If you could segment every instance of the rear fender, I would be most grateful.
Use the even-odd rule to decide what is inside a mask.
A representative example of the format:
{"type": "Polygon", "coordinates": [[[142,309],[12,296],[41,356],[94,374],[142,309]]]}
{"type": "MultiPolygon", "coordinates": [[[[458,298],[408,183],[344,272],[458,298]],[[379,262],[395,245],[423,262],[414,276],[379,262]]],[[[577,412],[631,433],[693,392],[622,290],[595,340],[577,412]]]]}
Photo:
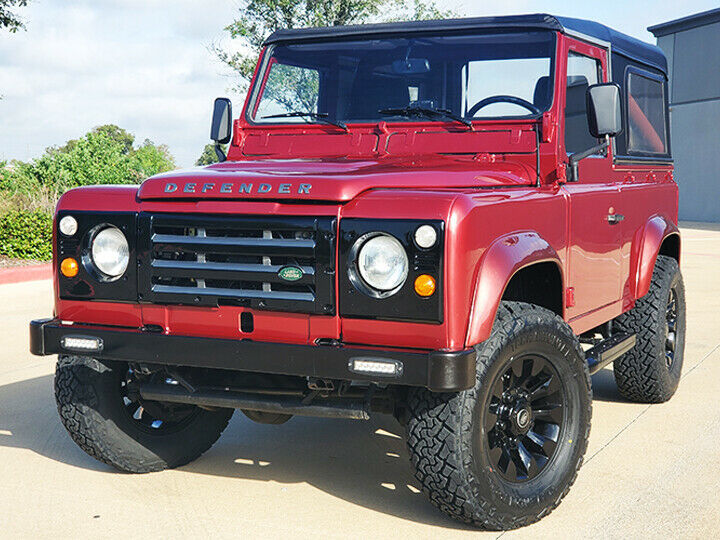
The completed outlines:
{"type": "Polygon", "coordinates": [[[657,215],[649,219],[649,220],[641,231],[640,238],[636,243],[636,247],[633,251],[637,254],[634,258],[637,262],[634,266],[634,272],[630,275],[635,277],[635,298],[638,299],[644,296],[648,293],[656,260],[662,245],[665,239],[673,235],[679,236],[679,232],[678,228],[674,223],[662,216],[657,215]]]}
{"type": "Polygon", "coordinates": [[[557,253],[547,241],[534,232],[518,232],[499,238],[486,250],[479,262],[475,276],[476,284],[472,301],[465,346],[473,346],[487,339],[490,335],[497,310],[509,282],[518,271],[536,263],[551,261],[556,263],[559,269],[563,268],[557,253]]]}

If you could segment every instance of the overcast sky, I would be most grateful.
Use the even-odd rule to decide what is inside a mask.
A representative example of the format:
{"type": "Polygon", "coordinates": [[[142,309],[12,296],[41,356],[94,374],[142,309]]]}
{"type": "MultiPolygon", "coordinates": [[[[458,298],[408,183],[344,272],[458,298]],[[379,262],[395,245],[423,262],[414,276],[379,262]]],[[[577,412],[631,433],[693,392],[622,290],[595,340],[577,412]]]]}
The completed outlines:
{"type": "MultiPolygon", "coordinates": [[[[236,112],[241,108],[243,96],[227,94],[233,83],[232,75],[217,61],[209,50],[210,44],[226,42],[222,28],[232,21],[243,0],[30,0],[30,6],[18,11],[27,22],[27,31],[14,34],[0,33],[0,147],[0,159],[29,159],[40,156],[45,148],[80,136],[96,125],[115,123],[135,134],[137,141],[148,139],[168,145],[179,166],[190,166],[196,160],[208,138],[212,99],[226,94],[233,98],[236,112]]],[[[485,2],[481,0],[440,0],[437,5],[453,9],[463,16],[474,16],[544,12],[596,20],[641,39],[655,42],[645,27],[717,7],[717,0],[662,0],[658,1],[614,0],[576,2],[560,1],[537,2],[516,0],[485,2]]]]}

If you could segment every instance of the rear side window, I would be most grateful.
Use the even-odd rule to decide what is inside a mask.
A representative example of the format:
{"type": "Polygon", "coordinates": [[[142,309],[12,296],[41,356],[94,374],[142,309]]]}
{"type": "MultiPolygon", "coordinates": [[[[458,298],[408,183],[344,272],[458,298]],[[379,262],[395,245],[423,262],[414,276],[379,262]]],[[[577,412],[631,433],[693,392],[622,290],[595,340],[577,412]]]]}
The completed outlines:
{"type": "Polygon", "coordinates": [[[630,154],[645,154],[662,155],[667,154],[667,145],[664,88],[663,81],[657,79],[649,74],[643,74],[635,70],[628,70],[627,79],[627,149],[630,154]]]}
{"type": "Polygon", "coordinates": [[[612,80],[621,86],[623,97],[623,113],[624,129],[613,141],[616,156],[620,159],[644,158],[665,160],[670,158],[669,124],[667,114],[667,81],[663,73],[651,67],[639,64],[616,52],[612,52],[612,80]],[[632,101],[628,98],[632,94],[632,101]]]}

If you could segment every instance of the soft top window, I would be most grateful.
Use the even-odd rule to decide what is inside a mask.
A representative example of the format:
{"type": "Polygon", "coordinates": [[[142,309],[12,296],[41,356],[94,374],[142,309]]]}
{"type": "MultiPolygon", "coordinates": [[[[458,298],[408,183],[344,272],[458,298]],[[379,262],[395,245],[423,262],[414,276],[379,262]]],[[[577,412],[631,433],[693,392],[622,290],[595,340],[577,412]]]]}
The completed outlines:
{"type": "Polygon", "coordinates": [[[627,107],[628,129],[627,149],[629,153],[654,154],[663,155],[667,153],[667,146],[664,91],[663,82],[648,74],[643,74],[638,70],[629,70],[627,81],[627,107]]]}
{"type": "Polygon", "coordinates": [[[670,142],[668,138],[669,122],[667,108],[667,81],[663,73],[650,67],[638,63],[614,51],[612,55],[612,80],[620,85],[623,93],[623,109],[624,129],[614,140],[615,154],[621,159],[638,159],[665,160],[670,158],[670,142]]]}

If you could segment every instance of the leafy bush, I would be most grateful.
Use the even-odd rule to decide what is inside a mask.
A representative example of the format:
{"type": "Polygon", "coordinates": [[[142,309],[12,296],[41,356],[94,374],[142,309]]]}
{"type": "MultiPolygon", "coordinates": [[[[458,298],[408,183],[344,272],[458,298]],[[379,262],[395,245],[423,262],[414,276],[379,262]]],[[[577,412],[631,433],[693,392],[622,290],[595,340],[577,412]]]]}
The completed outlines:
{"type": "Polygon", "coordinates": [[[42,211],[29,211],[13,210],[0,216],[0,255],[5,255],[14,258],[40,260],[50,260],[52,256],[52,217],[49,213],[42,211]]]}

